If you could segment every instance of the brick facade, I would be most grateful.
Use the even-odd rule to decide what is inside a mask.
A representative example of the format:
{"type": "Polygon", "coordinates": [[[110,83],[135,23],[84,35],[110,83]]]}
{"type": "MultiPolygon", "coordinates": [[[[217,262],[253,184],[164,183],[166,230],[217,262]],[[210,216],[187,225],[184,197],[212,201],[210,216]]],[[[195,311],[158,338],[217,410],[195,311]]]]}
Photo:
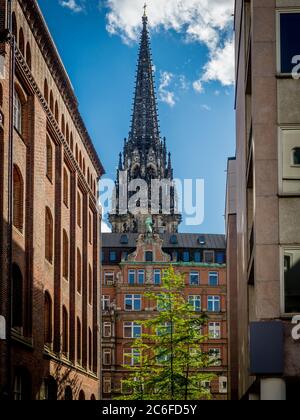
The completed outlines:
{"type": "MultiPolygon", "coordinates": [[[[208,323],[217,323],[220,330],[217,339],[209,339],[204,346],[204,350],[219,349],[222,362],[220,366],[210,368],[219,377],[210,384],[214,399],[227,399],[227,361],[228,357],[227,338],[227,290],[224,237],[220,234],[218,243],[214,239],[214,235],[208,235],[211,239],[198,235],[175,234],[175,236],[155,235],[149,242],[144,235],[130,234],[126,235],[110,234],[102,234],[103,245],[102,286],[102,393],[103,399],[110,399],[120,395],[122,379],[126,377],[126,368],[124,368],[124,349],[130,349],[135,339],[125,338],[124,331],[124,323],[146,319],[155,315],[158,311],[154,304],[143,294],[150,289],[159,293],[160,285],[155,283],[155,273],[159,271],[162,277],[164,271],[172,264],[176,271],[184,275],[186,282],[184,293],[187,299],[191,296],[196,296],[201,298],[200,310],[206,312],[209,317],[208,323]],[[141,295],[141,305],[140,310],[128,311],[125,306],[125,297],[127,295],[141,295]],[[209,297],[216,297],[220,299],[220,307],[211,312],[208,303],[209,297]],[[199,284],[192,285],[190,279],[191,273],[196,273],[199,277],[199,284]],[[137,276],[140,269],[144,274],[144,284],[139,284],[137,276]],[[210,273],[218,278],[216,285],[210,285],[209,278],[210,273]],[[135,273],[135,284],[129,284],[129,271],[135,273]],[[151,252],[153,256],[153,262],[146,262],[145,257],[146,252],[151,252]],[[213,251],[212,260],[208,261],[208,251],[213,251]],[[176,236],[179,245],[171,244],[176,236]],[[199,238],[207,243],[200,245],[199,238]]],[[[204,329],[203,334],[208,335],[208,324],[204,329]]]]}
{"type": "MultiPolygon", "coordinates": [[[[4,97],[0,102],[1,119],[0,124],[0,242],[1,246],[0,265],[0,315],[5,316],[7,327],[7,339],[0,342],[0,398],[31,399],[99,399],[99,289],[100,211],[97,201],[97,181],[104,172],[78,111],[78,105],[69,80],[36,2],[32,1],[13,1],[11,32],[15,35],[15,54],[8,39],[1,38],[0,50],[5,76],[0,81],[0,93],[4,97]],[[13,168],[17,168],[22,184],[23,205],[16,202],[16,186],[12,180],[13,168]],[[14,226],[11,208],[21,210],[23,228],[14,226]],[[81,285],[79,291],[77,285],[77,252],[81,253],[81,285]],[[51,235],[46,239],[46,209],[52,220],[51,235]],[[50,298],[50,312],[45,314],[45,292],[50,298]],[[19,316],[21,322],[16,323],[16,301],[20,303],[19,316]],[[45,343],[44,332],[47,321],[50,342],[45,343]],[[45,258],[46,245],[51,247],[52,258],[45,258]],[[66,332],[63,326],[63,307],[67,315],[66,332]],[[63,253],[63,237],[67,238],[67,253],[63,253]],[[64,333],[67,340],[67,346],[64,353],[62,347],[64,333]],[[78,341],[81,341],[80,361],[78,355],[78,341]],[[81,326],[81,333],[77,331],[78,319],[81,326]],[[15,92],[14,109],[10,108],[15,92]],[[82,215],[78,225],[78,210],[82,215]],[[21,287],[14,289],[17,280],[21,287]],[[63,273],[63,264],[69,268],[63,273]],[[80,194],[80,208],[77,202],[80,194]]],[[[0,0],[1,16],[5,16],[7,2],[0,0]]],[[[5,35],[5,20],[1,19],[0,33],[5,35]]]]}

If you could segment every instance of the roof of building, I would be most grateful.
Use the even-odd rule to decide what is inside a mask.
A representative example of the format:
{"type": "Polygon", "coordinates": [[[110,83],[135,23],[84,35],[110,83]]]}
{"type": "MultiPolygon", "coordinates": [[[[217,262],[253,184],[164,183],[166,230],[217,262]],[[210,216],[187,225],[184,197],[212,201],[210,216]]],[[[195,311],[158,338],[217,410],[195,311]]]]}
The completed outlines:
{"type": "MultiPolygon", "coordinates": [[[[176,248],[180,249],[184,248],[207,249],[217,249],[224,250],[226,247],[225,235],[217,234],[197,234],[181,233],[171,234],[167,233],[160,236],[164,239],[163,248],[176,248]]],[[[112,233],[102,233],[102,246],[105,248],[135,248],[137,239],[140,234],[126,233],[128,234],[112,233]]]]}

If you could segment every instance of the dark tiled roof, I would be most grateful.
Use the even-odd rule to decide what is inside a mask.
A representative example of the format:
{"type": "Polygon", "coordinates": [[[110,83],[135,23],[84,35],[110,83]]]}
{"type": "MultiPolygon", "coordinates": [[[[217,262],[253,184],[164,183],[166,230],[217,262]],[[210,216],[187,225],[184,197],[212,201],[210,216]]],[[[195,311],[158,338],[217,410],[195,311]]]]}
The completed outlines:
{"type": "MultiPolygon", "coordinates": [[[[165,234],[160,236],[164,239],[163,248],[184,248],[191,249],[189,248],[206,249],[220,249],[224,250],[226,248],[225,235],[203,234],[197,234],[179,233],[175,235],[177,238],[178,242],[177,244],[172,244],[170,240],[173,235],[171,234],[165,234]],[[205,239],[205,244],[200,245],[199,240],[200,237],[205,239]]],[[[126,234],[128,238],[128,245],[121,244],[121,237],[124,235],[117,233],[102,233],[102,246],[105,248],[135,248],[137,239],[139,235],[130,233],[131,234],[126,234]]]]}

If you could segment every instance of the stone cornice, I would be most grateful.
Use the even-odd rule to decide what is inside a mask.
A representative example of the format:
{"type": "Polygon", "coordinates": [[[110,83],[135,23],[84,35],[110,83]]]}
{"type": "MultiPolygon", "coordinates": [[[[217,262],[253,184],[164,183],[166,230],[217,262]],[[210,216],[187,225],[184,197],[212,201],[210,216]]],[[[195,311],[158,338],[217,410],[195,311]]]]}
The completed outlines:
{"type": "Polygon", "coordinates": [[[85,146],[96,169],[99,179],[105,172],[105,171],[86,128],[78,109],[78,102],[69,78],[47,26],[36,0],[18,0],[23,12],[44,58],[63,98],[73,120],[75,126],[80,134],[85,146]]]}

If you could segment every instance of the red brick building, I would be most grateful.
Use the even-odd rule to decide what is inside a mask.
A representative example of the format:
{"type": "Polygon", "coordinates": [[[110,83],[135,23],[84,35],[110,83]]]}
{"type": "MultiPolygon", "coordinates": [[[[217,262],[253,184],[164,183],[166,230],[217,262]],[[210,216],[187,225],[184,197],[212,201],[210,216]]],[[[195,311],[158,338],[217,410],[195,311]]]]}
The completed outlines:
{"type": "Polygon", "coordinates": [[[22,0],[14,1],[0,0],[0,225],[0,313],[2,325],[6,324],[6,334],[0,342],[0,398],[21,399],[99,399],[99,262],[100,214],[97,202],[97,182],[104,171],[78,111],[78,105],[72,86],[39,8],[35,0],[22,0]]]}
{"type": "Polygon", "coordinates": [[[209,319],[208,323],[202,334],[210,336],[203,350],[213,352],[221,361],[209,370],[217,374],[219,378],[206,385],[211,387],[213,398],[220,399],[227,399],[227,297],[225,250],[225,239],[223,235],[171,234],[155,235],[149,240],[145,235],[108,233],[102,235],[102,353],[102,390],[104,399],[110,399],[119,395],[122,390],[122,378],[126,377],[128,371],[122,366],[128,363],[134,340],[143,332],[136,322],[157,315],[157,308],[143,295],[150,289],[159,293],[163,271],[172,264],[177,271],[185,276],[186,284],[184,292],[186,297],[194,306],[196,313],[207,312],[209,319]]]}

